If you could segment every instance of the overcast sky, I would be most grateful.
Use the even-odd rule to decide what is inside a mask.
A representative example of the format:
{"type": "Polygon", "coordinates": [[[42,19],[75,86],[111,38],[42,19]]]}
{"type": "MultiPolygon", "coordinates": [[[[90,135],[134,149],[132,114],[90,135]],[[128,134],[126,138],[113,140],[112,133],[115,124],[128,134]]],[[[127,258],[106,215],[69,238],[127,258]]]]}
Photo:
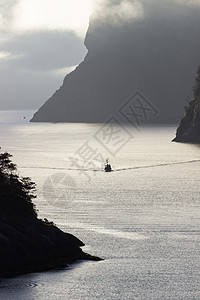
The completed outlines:
{"type": "Polygon", "coordinates": [[[75,68],[85,57],[87,50],[84,45],[84,39],[89,23],[89,18],[92,12],[94,17],[94,12],[103,20],[105,17],[117,26],[121,22],[146,18],[144,7],[145,5],[147,15],[158,14],[162,18],[178,12],[182,9],[187,10],[190,5],[195,8],[200,5],[200,0],[0,0],[0,109],[38,109],[62,84],[65,75],[75,68]]]}
{"type": "Polygon", "coordinates": [[[92,0],[0,0],[0,109],[27,109],[31,108],[36,109],[44,103],[61,85],[65,75],[75,68],[85,57],[87,50],[84,45],[84,38],[88,27],[89,19],[92,9],[92,0]]]}

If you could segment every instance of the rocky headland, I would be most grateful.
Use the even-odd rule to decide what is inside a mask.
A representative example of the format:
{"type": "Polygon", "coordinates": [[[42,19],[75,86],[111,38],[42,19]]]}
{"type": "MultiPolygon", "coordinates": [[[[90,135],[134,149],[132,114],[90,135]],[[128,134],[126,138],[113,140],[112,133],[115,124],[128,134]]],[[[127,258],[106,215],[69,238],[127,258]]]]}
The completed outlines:
{"type": "Polygon", "coordinates": [[[72,234],[61,231],[53,222],[51,222],[46,219],[42,220],[37,218],[37,211],[35,206],[32,201],[36,196],[34,194],[35,185],[28,177],[19,177],[16,167],[10,159],[11,155],[3,152],[0,156],[0,277],[5,277],[33,272],[36,272],[66,267],[68,263],[71,263],[77,260],[101,260],[100,258],[84,253],[80,247],[85,244],[72,234]]]}
{"type": "Polygon", "coordinates": [[[12,218],[5,216],[3,219],[1,216],[0,227],[0,277],[5,277],[22,274],[33,272],[37,272],[66,267],[68,263],[72,263],[78,260],[100,260],[99,258],[90,255],[83,252],[80,247],[85,245],[84,243],[74,236],[68,233],[63,232],[58,228],[56,226],[33,217],[12,217],[12,218]]]}
{"type": "Polygon", "coordinates": [[[188,106],[185,107],[185,113],[183,117],[180,122],[179,126],[176,133],[176,137],[172,140],[176,142],[196,143],[200,143],[200,65],[197,70],[196,83],[193,89],[193,97],[188,106]]]}

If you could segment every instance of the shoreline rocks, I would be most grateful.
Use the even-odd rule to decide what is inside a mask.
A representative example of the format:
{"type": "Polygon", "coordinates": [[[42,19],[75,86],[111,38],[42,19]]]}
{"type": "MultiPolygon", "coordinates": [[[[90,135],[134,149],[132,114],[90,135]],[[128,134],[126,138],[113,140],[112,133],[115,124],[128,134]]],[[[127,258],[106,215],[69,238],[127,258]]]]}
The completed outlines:
{"type": "Polygon", "coordinates": [[[102,259],[83,252],[80,247],[84,246],[84,243],[71,234],[62,231],[54,225],[35,218],[28,218],[12,219],[10,218],[6,220],[0,220],[0,278],[6,277],[10,277],[34,272],[38,272],[67,267],[67,264],[72,263],[78,260],[90,260],[99,261],[102,259]]]}

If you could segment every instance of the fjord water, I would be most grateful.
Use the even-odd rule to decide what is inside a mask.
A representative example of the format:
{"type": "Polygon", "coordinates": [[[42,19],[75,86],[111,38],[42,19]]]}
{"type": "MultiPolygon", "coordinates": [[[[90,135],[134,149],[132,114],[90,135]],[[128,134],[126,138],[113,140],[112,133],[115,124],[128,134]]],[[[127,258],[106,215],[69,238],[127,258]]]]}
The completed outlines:
{"type": "Polygon", "coordinates": [[[13,154],[13,159],[17,164],[21,175],[31,177],[37,184],[38,197],[35,201],[41,218],[46,217],[62,229],[75,235],[87,245],[82,250],[106,259],[100,262],[78,262],[65,269],[21,276],[0,281],[0,299],[139,299],[200,299],[200,231],[199,227],[200,215],[200,146],[192,144],[171,143],[175,134],[176,126],[140,128],[138,132],[132,125],[123,130],[126,139],[128,131],[132,136],[122,147],[118,147],[115,155],[106,143],[95,138],[102,125],[98,124],[68,124],[28,123],[32,112],[0,112],[0,145],[3,151],[7,151],[13,154]],[[80,151],[85,143],[98,152],[105,158],[109,157],[114,170],[111,174],[103,172],[99,166],[85,165],[79,168],[72,158],[77,157],[77,150],[80,156],[85,151],[80,151]]]}

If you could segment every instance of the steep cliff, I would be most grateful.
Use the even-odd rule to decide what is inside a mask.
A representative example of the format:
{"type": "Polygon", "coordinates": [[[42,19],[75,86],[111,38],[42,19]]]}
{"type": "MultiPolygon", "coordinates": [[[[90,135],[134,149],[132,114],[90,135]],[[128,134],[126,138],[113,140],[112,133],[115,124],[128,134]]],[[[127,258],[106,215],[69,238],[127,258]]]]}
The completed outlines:
{"type": "MultiPolygon", "coordinates": [[[[125,20],[118,23],[109,21],[110,15],[97,19],[92,17],[85,41],[88,52],[84,60],[73,72],[66,76],[60,89],[36,112],[31,121],[36,122],[103,122],[109,117],[118,113],[125,102],[133,93],[138,92],[142,93],[147,101],[158,111],[157,117],[147,120],[153,123],[176,123],[183,112],[184,102],[191,94],[191,89],[195,68],[199,61],[200,45],[199,33],[200,23],[200,6],[183,8],[178,1],[175,8],[166,4],[158,5],[152,5],[155,1],[145,1],[143,18],[125,20]]],[[[126,121],[125,117],[121,119],[126,121]]]]}
{"type": "Polygon", "coordinates": [[[199,65],[197,72],[196,83],[193,90],[193,97],[191,102],[190,102],[188,107],[185,107],[185,113],[183,117],[180,122],[180,124],[177,130],[176,135],[176,136],[173,141],[180,142],[191,142],[200,143],[200,67],[199,65]]]}

